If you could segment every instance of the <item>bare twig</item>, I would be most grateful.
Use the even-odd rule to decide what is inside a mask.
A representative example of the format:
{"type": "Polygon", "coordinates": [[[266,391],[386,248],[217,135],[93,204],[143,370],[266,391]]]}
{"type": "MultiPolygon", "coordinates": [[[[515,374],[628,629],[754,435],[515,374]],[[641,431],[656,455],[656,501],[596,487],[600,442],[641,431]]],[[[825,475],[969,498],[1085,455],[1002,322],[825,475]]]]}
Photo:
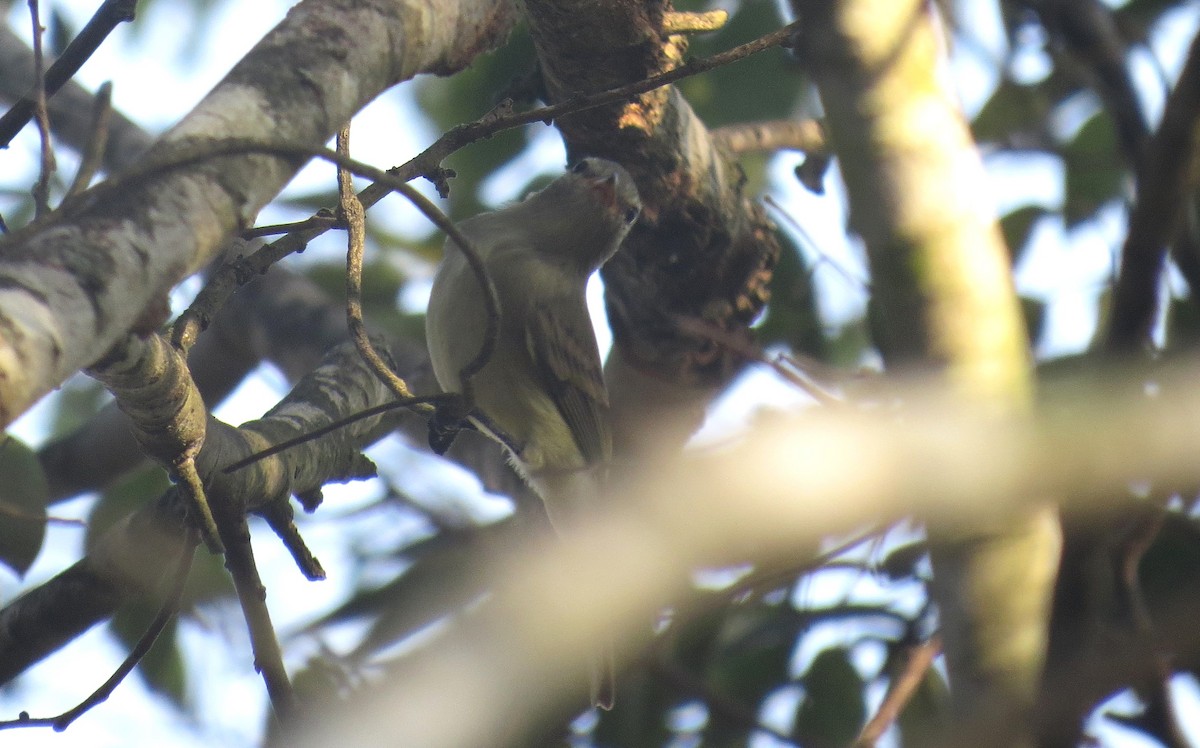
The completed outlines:
{"type": "Polygon", "coordinates": [[[777,586],[786,579],[790,583],[797,578],[826,566],[839,556],[879,536],[885,529],[882,523],[874,523],[838,544],[798,565],[792,565],[785,569],[772,569],[765,572],[752,572],[731,590],[733,596],[741,596],[748,593],[752,595],[761,595],[777,586]]]}
{"type": "Polygon", "coordinates": [[[48,524],[57,524],[77,526],[84,528],[88,526],[86,521],[78,519],[52,516],[37,514],[0,502],[0,516],[7,517],[18,520],[48,524]]]}
{"type": "Polygon", "coordinates": [[[772,208],[804,238],[808,247],[819,254],[819,261],[827,263],[831,268],[845,279],[852,286],[869,293],[873,290],[869,281],[859,277],[823,251],[819,243],[814,240],[812,236],[796,219],[789,211],[769,194],[763,197],[764,202],[772,208]]]}
{"type": "MultiPolygon", "coordinates": [[[[144,164],[95,189],[116,189],[127,182],[214,156],[258,152],[285,155],[307,155],[323,158],[375,182],[356,196],[365,209],[370,207],[393,191],[400,191],[463,249],[469,263],[485,291],[489,328],[498,321],[498,310],[489,279],[470,243],[452,225],[431,203],[405,183],[421,175],[439,183],[445,180],[440,164],[449,155],[471,143],[509,129],[540,121],[548,124],[557,117],[619,101],[719,67],[788,42],[798,27],[793,24],[712,57],[694,59],[676,69],[631,84],[521,113],[511,114],[511,107],[500,106],[478,120],[453,128],[410,161],[384,172],[335,153],[305,145],[264,143],[230,139],[177,150],[172,156],[153,164],[144,164]]],[[[253,277],[287,255],[301,250],[311,241],[338,224],[319,215],[299,224],[297,230],[240,261],[241,269],[222,269],[175,325],[173,343],[186,351],[208,317],[202,310],[214,308],[245,278],[253,277]]],[[[489,360],[495,335],[486,333],[480,353],[460,377],[465,384],[489,360]]]]}
{"type": "Polygon", "coordinates": [[[266,521],[276,535],[287,549],[300,570],[309,581],[318,581],[326,578],[325,570],[301,536],[295,522],[295,512],[289,498],[285,497],[266,506],[258,512],[266,521]]]}
{"type": "Polygon", "coordinates": [[[1169,748],[1187,748],[1192,744],[1184,737],[1170,693],[1171,665],[1165,653],[1155,650],[1156,633],[1152,616],[1142,588],[1139,572],[1143,557],[1157,538],[1166,520],[1166,509],[1158,502],[1149,502],[1121,539],[1116,550],[1118,574],[1118,592],[1122,595],[1131,620],[1135,651],[1139,651],[1147,664],[1147,671],[1141,681],[1133,684],[1136,691],[1146,705],[1139,721],[1140,728],[1148,731],[1169,748]]]}
{"type": "Polygon", "coordinates": [[[46,104],[46,85],[42,42],[45,29],[41,24],[38,0],[28,0],[32,24],[32,42],[34,58],[34,89],[33,110],[36,117],[40,141],[40,154],[41,162],[38,179],[32,190],[35,208],[35,216],[41,216],[49,212],[49,184],[56,167],[51,141],[50,127],[46,104]]]}
{"type": "Polygon", "coordinates": [[[443,396],[435,395],[408,398],[391,402],[368,408],[315,430],[282,442],[248,456],[225,467],[222,471],[227,475],[258,461],[282,452],[288,449],[310,441],[357,422],[395,409],[425,405],[438,402],[443,396]]]}
{"type": "Polygon", "coordinates": [[[712,688],[702,679],[673,661],[664,651],[653,655],[649,659],[649,664],[653,672],[667,682],[680,689],[693,694],[699,698],[715,713],[750,730],[763,732],[785,745],[800,746],[791,736],[765,724],[760,720],[752,707],[712,688]]]}
{"type": "MultiPolygon", "coordinates": [[[[382,382],[400,399],[409,399],[414,396],[406,384],[383,359],[370,341],[363,317],[362,302],[362,277],[365,246],[365,209],[355,194],[351,174],[340,166],[337,170],[337,178],[341,215],[347,226],[346,316],[351,337],[363,358],[382,382]]],[[[337,137],[338,153],[349,158],[350,125],[348,123],[339,130],[337,137]]]]}
{"type": "Polygon", "coordinates": [[[663,13],[662,24],[662,31],[667,34],[685,34],[711,32],[719,30],[727,23],[729,16],[728,10],[717,10],[697,12],[687,11],[667,11],[663,13]]]}
{"type": "MultiPolygon", "coordinates": [[[[436,226],[449,236],[463,253],[485,293],[484,303],[487,316],[487,325],[480,352],[463,370],[462,377],[466,390],[470,378],[484,366],[494,350],[499,324],[499,305],[492,282],[473,243],[436,206],[417,190],[392,173],[353,159],[346,155],[323,148],[293,143],[268,143],[242,139],[226,139],[180,148],[168,157],[153,163],[148,163],[126,173],[119,180],[99,186],[94,190],[115,191],[126,183],[216,156],[252,153],[262,153],[286,156],[300,155],[324,159],[349,172],[370,178],[403,195],[436,226]]],[[[191,341],[203,324],[202,317],[192,316],[182,325],[177,326],[172,338],[177,345],[191,341]]]]}
{"type": "Polygon", "coordinates": [[[72,77],[118,24],[133,19],[137,0],[106,0],[79,34],[69,44],[62,55],[45,74],[44,86],[36,85],[31,93],[14,104],[0,119],[0,148],[6,147],[33,115],[36,95],[39,90],[50,97],[72,77]]]}
{"type": "Polygon", "coordinates": [[[31,718],[23,711],[18,719],[0,722],[0,729],[23,727],[50,726],[56,731],[62,731],[86,712],[105,701],[152,647],[166,626],[178,611],[187,579],[189,575],[198,542],[196,531],[190,531],[179,556],[170,593],[161,605],[157,614],[133,649],[109,679],[77,706],[55,717],[41,718],[31,718]]]}
{"type": "Polygon", "coordinates": [[[205,443],[208,414],[202,397],[192,377],[184,355],[158,334],[141,337],[131,334],[112,348],[106,356],[85,371],[112,393],[121,409],[131,419],[134,435],[142,450],[169,471],[189,505],[190,518],[196,523],[209,550],[216,555],[223,551],[203,484],[196,470],[195,458],[205,443]]]}
{"type": "Polygon", "coordinates": [[[828,144],[822,123],[818,120],[773,120],[729,125],[715,129],[711,132],[712,140],[735,154],[784,150],[796,150],[812,153],[828,153],[828,144]]]}
{"type": "Polygon", "coordinates": [[[108,140],[109,126],[112,116],[111,96],[112,88],[111,82],[106,82],[97,89],[93,109],[93,125],[91,135],[83,152],[81,162],[71,185],[65,196],[70,197],[79,193],[86,189],[102,164],[108,140]]]}
{"type": "MultiPolygon", "coordinates": [[[[381,179],[345,163],[348,170],[376,181],[358,194],[359,201],[368,209],[397,188],[395,179],[402,183],[422,175],[439,184],[445,174],[439,165],[447,156],[475,141],[488,138],[502,131],[541,121],[548,124],[557,117],[615,102],[736,61],[787,42],[797,29],[795,23],[758,39],[711,57],[695,59],[677,69],[632,84],[513,115],[510,106],[499,106],[478,120],[453,128],[410,161],[387,171],[393,178],[381,179]]],[[[322,220],[298,224],[298,230],[263,248],[247,259],[250,277],[286,256],[301,250],[311,241],[336,225],[322,220]]],[[[271,149],[243,147],[210,154],[193,154],[176,162],[180,166],[210,155],[231,154],[255,150],[271,152],[271,149]]],[[[283,151],[290,154],[302,149],[283,151]]],[[[162,169],[171,166],[164,162],[162,169]]]]}
{"type": "Polygon", "coordinates": [[[941,651],[941,638],[936,636],[909,649],[901,671],[892,678],[882,703],[874,716],[862,729],[855,743],[855,748],[873,748],[875,744],[895,721],[916,692],[936,658],[941,651]]]}
{"type": "Polygon", "coordinates": [[[420,154],[397,169],[402,173],[412,170],[419,174],[426,174],[436,169],[447,156],[468,144],[505,130],[539,121],[547,124],[562,116],[626,100],[685,78],[706,72],[742,59],[767,49],[787,44],[800,27],[798,21],[754,40],[709,57],[692,59],[676,68],[654,76],[622,86],[592,94],[575,96],[560,103],[528,111],[483,119],[453,128],[420,154]]]}
{"type": "Polygon", "coordinates": [[[342,227],[340,221],[334,213],[326,209],[322,209],[308,219],[291,223],[257,226],[242,232],[241,237],[248,240],[269,236],[287,234],[318,228],[323,231],[332,228],[342,227]]]}
{"type": "Polygon", "coordinates": [[[846,405],[843,400],[827,390],[802,371],[801,367],[791,360],[792,367],[783,365],[788,359],[781,357],[773,359],[767,357],[757,345],[741,336],[735,335],[699,318],[676,315],[674,319],[679,329],[686,334],[711,341],[725,347],[746,359],[756,361],[769,367],[786,380],[809,395],[820,404],[835,407],[846,405]]]}
{"type": "Polygon", "coordinates": [[[275,717],[284,725],[289,724],[297,710],[297,700],[283,662],[281,649],[265,602],[266,592],[255,562],[245,512],[221,503],[218,525],[226,551],[225,564],[233,580],[250,636],[255,668],[262,674],[275,717]]]}

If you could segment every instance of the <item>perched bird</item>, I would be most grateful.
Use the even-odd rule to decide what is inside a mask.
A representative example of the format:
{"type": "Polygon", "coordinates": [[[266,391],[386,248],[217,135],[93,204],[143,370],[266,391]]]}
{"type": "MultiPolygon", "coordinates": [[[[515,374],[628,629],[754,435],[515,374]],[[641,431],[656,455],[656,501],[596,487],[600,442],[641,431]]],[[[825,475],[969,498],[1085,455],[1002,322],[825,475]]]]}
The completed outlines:
{"type": "MultiPolygon", "coordinates": [[[[622,166],[599,158],[584,158],[544,189],[513,205],[466,220],[458,227],[475,248],[495,288],[500,314],[495,350],[484,366],[470,380],[471,405],[484,416],[474,425],[502,443],[518,471],[542,498],[552,524],[560,535],[566,535],[603,485],[612,452],[607,396],[598,348],[584,298],[587,278],[615,253],[640,213],[641,203],[632,178],[622,166]]],[[[445,392],[464,392],[460,372],[480,351],[487,322],[485,292],[460,248],[448,238],[443,261],[436,276],[426,318],[427,341],[436,378],[445,392]]],[[[612,708],[612,654],[607,652],[593,677],[593,699],[597,706],[612,708]]]]}

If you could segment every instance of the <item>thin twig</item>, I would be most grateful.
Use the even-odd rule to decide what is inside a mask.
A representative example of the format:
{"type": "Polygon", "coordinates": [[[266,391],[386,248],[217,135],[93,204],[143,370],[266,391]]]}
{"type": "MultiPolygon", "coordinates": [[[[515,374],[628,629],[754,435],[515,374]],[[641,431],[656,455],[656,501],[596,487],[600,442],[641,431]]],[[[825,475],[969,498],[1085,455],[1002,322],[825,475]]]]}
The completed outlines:
{"type": "Polygon", "coordinates": [[[1145,675],[1133,686],[1146,705],[1140,721],[1142,728],[1148,730],[1168,748],[1185,748],[1190,745],[1183,734],[1170,692],[1171,665],[1167,656],[1156,644],[1157,637],[1153,620],[1141,583],[1139,572],[1143,558],[1157,539],[1166,519],[1167,510],[1160,504],[1148,501],[1139,515],[1133,518],[1133,525],[1121,539],[1115,551],[1118,569],[1118,590],[1131,619],[1134,648],[1146,662],[1145,675]]]}
{"type": "Polygon", "coordinates": [[[111,100],[112,82],[105,82],[98,89],[95,96],[93,108],[93,122],[92,131],[84,150],[80,164],[73,181],[65,196],[71,197],[85,190],[102,165],[107,145],[112,111],[111,100]]]}
{"type": "Polygon", "coordinates": [[[677,688],[693,694],[700,698],[711,711],[751,731],[760,731],[787,745],[800,747],[794,738],[762,722],[752,707],[712,688],[702,679],[676,663],[665,652],[652,655],[649,659],[650,667],[655,674],[677,688]]]}
{"type": "Polygon", "coordinates": [[[45,74],[44,87],[36,84],[30,94],[15,103],[0,119],[0,148],[7,147],[13,138],[25,126],[34,113],[35,97],[40,89],[47,96],[51,96],[71,78],[119,23],[133,20],[136,7],[137,0],[106,0],[45,74]]]}
{"type": "MultiPolygon", "coordinates": [[[[389,388],[398,399],[408,399],[414,397],[407,385],[382,358],[370,340],[363,317],[362,302],[362,277],[365,246],[365,211],[353,188],[352,174],[340,166],[337,170],[337,178],[341,215],[347,226],[346,316],[351,337],[364,361],[369,365],[379,380],[389,388]]],[[[337,146],[338,153],[349,158],[349,148],[350,126],[348,122],[338,131],[337,146]]]]}
{"type": "MultiPolygon", "coordinates": [[[[503,131],[539,121],[548,123],[557,117],[618,101],[739,60],[761,51],[786,43],[796,31],[795,23],[758,39],[710,57],[695,59],[677,69],[629,85],[518,114],[511,114],[511,107],[497,107],[479,120],[453,128],[408,162],[388,170],[389,178],[379,179],[374,173],[358,169],[348,163],[341,164],[358,175],[376,180],[358,194],[358,200],[368,209],[397,188],[397,179],[401,184],[422,175],[437,182],[443,173],[439,165],[449,155],[477,140],[484,139],[503,131]]],[[[333,227],[322,221],[317,221],[259,250],[244,261],[252,271],[249,277],[262,272],[287,255],[300,251],[311,241],[333,227]]],[[[285,155],[314,152],[310,147],[298,147],[288,150],[263,146],[253,147],[243,141],[238,148],[232,148],[233,141],[224,141],[220,152],[179,153],[171,159],[160,163],[154,170],[186,165],[211,155],[233,155],[246,152],[281,152],[285,155]]],[[[176,325],[177,334],[195,336],[197,321],[193,318],[188,325],[176,325]]],[[[145,175],[147,170],[139,169],[132,173],[133,179],[145,175]]],[[[232,288],[214,288],[211,296],[221,291],[231,292],[232,288]]]]}
{"type": "Polygon", "coordinates": [[[803,391],[819,403],[831,407],[841,407],[846,404],[842,399],[824,388],[804,372],[793,359],[791,368],[784,365],[785,358],[770,359],[754,343],[720,328],[700,318],[676,315],[674,319],[677,326],[683,333],[710,341],[724,347],[748,360],[756,361],[769,367],[787,381],[803,391]]]}
{"type": "Polygon", "coordinates": [[[714,142],[737,154],[764,152],[774,152],[780,150],[797,150],[809,153],[827,153],[829,148],[823,125],[820,120],[775,120],[728,125],[712,130],[710,134],[714,142]]]}
{"type": "Polygon", "coordinates": [[[198,474],[194,455],[187,454],[169,469],[188,507],[196,516],[190,518],[200,530],[202,539],[210,553],[218,556],[224,552],[218,531],[202,480],[198,474]]]}
{"type": "Polygon", "coordinates": [[[900,672],[892,678],[885,696],[877,712],[863,728],[854,744],[855,748],[874,748],[875,744],[895,721],[916,692],[936,658],[941,651],[941,637],[934,636],[910,649],[900,672]]]}
{"type": "Polygon", "coordinates": [[[31,15],[34,64],[34,97],[33,104],[40,140],[40,157],[41,161],[38,179],[32,190],[36,218],[49,213],[49,185],[56,166],[51,140],[50,127],[46,104],[45,74],[42,42],[45,29],[41,24],[38,0],[28,0],[31,15]]]}
{"type": "Polygon", "coordinates": [[[884,528],[881,523],[876,523],[838,544],[798,565],[790,566],[786,569],[774,569],[764,572],[751,572],[730,590],[730,597],[737,597],[748,594],[752,595],[761,594],[765,591],[774,588],[786,578],[791,583],[798,577],[805,575],[823,567],[841,555],[872,539],[883,532],[884,528]]]}
{"type": "Polygon", "coordinates": [[[276,444],[246,457],[227,466],[221,471],[225,474],[229,474],[256,462],[317,438],[367,418],[397,409],[438,402],[446,396],[440,395],[414,397],[386,403],[366,409],[322,427],[276,444]]]}
{"type": "Polygon", "coordinates": [[[246,230],[241,233],[241,238],[248,240],[269,236],[289,234],[295,232],[318,228],[322,230],[342,227],[342,223],[332,212],[322,209],[312,216],[304,220],[290,223],[258,226],[246,230]]]}
{"type": "Polygon", "coordinates": [[[0,729],[23,727],[50,726],[56,731],[62,731],[82,715],[109,698],[116,688],[133,670],[157,640],[166,626],[178,611],[198,543],[198,537],[196,531],[189,531],[176,566],[171,589],[167,598],[160,607],[157,614],[135,646],[114,673],[86,699],[73,708],[55,717],[43,718],[31,718],[24,711],[17,720],[0,721],[0,729]]]}
{"type": "Polygon", "coordinates": [[[301,535],[295,523],[295,514],[293,506],[288,498],[285,498],[272,502],[258,511],[288,551],[306,579],[310,581],[319,581],[326,579],[326,572],[301,535]]]}
{"type": "Polygon", "coordinates": [[[540,121],[547,124],[562,116],[626,100],[685,78],[706,72],[768,49],[787,44],[799,30],[800,22],[795,22],[754,40],[706,58],[695,58],[673,69],[636,82],[588,95],[580,95],[556,104],[518,113],[485,118],[453,128],[415,158],[397,168],[401,174],[413,169],[416,174],[426,174],[436,169],[447,156],[468,144],[491,136],[508,129],[540,121]]]}
{"type": "MultiPolygon", "coordinates": [[[[154,173],[189,164],[214,156],[256,152],[289,155],[301,154],[324,158],[374,182],[357,195],[364,208],[369,208],[393,191],[401,191],[428,216],[439,211],[413,189],[398,186],[420,176],[444,182],[440,164],[446,157],[472,142],[493,136],[499,132],[539,121],[547,123],[560,116],[615,102],[736,61],[787,42],[799,27],[794,23],[760,38],[708,58],[697,58],[671,71],[628,85],[517,114],[511,114],[511,107],[497,107],[479,120],[453,128],[410,161],[384,172],[328,151],[304,145],[264,144],[240,140],[227,140],[205,144],[199,148],[178,150],[166,159],[134,169],[98,189],[118,189],[126,184],[154,173]]],[[[288,255],[298,251],[334,226],[322,219],[303,223],[300,229],[261,249],[241,261],[247,271],[243,277],[253,277],[288,255]]],[[[459,232],[448,227],[448,219],[443,223],[433,221],[460,246],[485,291],[489,326],[498,318],[498,309],[488,277],[471,246],[459,232]]],[[[206,318],[195,306],[184,313],[174,327],[173,344],[187,351],[206,318]]],[[[223,269],[217,273],[220,283],[210,282],[195,303],[205,300],[205,308],[215,308],[236,286],[234,272],[223,269]]],[[[472,375],[490,359],[489,342],[495,336],[486,334],[480,352],[467,368],[467,374],[472,375]]],[[[470,376],[460,377],[468,390],[470,376]]]]}
{"type": "MultiPolygon", "coordinates": [[[[271,143],[234,138],[181,147],[164,158],[144,164],[123,174],[120,179],[100,185],[89,192],[93,199],[116,193],[126,184],[215,156],[260,153],[284,156],[307,156],[326,160],[351,173],[373,179],[406,197],[428,219],[451,238],[463,253],[485,293],[484,303],[487,316],[487,325],[480,352],[463,370],[464,389],[472,376],[485,365],[495,347],[499,323],[499,305],[494,286],[473,243],[436,206],[417,190],[393,174],[329,149],[294,143],[271,143]]],[[[193,329],[200,321],[194,319],[190,325],[177,327],[172,342],[177,345],[193,339],[193,329]]]]}
{"type": "Polygon", "coordinates": [[[80,519],[59,517],[48,515],[37,514],[0,502],[0,515],[18,520],[48,524],[58,524],[76,526],[86,528],[88,525],[86,521],[80,519]]]}
{"type": "Polygon", "coordinates": [[[804,238],[808,247],[818,254],[820,261],[825,262],[847,281],[851,285],[857,287],[870,294],[872,290],[871,283],[867,280],[856,276],[848,269],[835,260],[822,250],[821,246],[795,217],[769,194],[763,197],[764,202],[775,211],[804,238]]]}
{"type": "Polygon", "coordinates": [[[262,674],[275,718],[284,726],[289,725],[297,711],[297,700],[282,659],[282,652],[265,602],[266,592],[255,562],[245,513],[222,503],[220,519],[217,524],[226,550],[225,565],[232,578],[249,632],[256,670],[262,674]]]}

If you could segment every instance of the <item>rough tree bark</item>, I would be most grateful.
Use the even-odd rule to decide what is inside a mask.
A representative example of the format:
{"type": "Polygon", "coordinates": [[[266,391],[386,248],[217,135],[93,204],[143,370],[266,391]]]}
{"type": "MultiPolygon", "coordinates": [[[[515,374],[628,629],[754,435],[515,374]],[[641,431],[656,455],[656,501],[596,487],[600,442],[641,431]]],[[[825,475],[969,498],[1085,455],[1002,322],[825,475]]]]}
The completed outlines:
{"type": "MultiPolygon", "coordinates": [[[[149,331],[162,320],[144,315],[176,281],[211,258],[232,231],[248,223],[306,159],[256,155],[205,158],[204,147],[231,138],[290,143],[317,149],[337,126],[387,86],[420,72],[448,74],[464,66],[480,52],[503,41],[515,15],[507,2],[443,2],[435,15],[423,3],[370,5],[315,0],[297,6],[189,116],[147,153],[128,176],[118,176],[0,243],[0,352],[4,383],[0,390],[0,409],[6,422],[80,366],[92,362],[131,330],[149,331]],[[169,162],[183,151],[189,158],[168,168],[146,167],[169,162]]],[[[35,593],[13,602],[0,616],[9,676],[111,612],[122,600],[147,591],[137,569],[161,569],[163,545],[135,537],[148,523],[131,523],[120,541],[102,543],[93,554],[35,593]],[[62,627],[43,625],[59,611],[62,627]]],[[[53,467],[56,458],[75,459],[79,442],[95,441],[104,428],[125,428],[123,419],[107,415],[71,445],[42,455],[43,463],[53,467]]],[[[109,165],[132,158],[144,146],[138,132],[122,127],[126,136],[109,165]]],[[[354,444],[343,444],[325,454],[336,462],[351,458],[365,437],[362,431],[354,444]]],[[[262,484],[238,490],[243,507],[267,499],[262,484]]],[[[228,428],[210,430],[210,447],[229,450],[228,428]]],[[[57,489],[64,495],[85,486],[73,471],[57,489]]],[[[116,469],[132,463],[128,450],[113,456],[116,469]]],[[[210,448],[205,455],[209,474],[220,460],[210,448]]],[[[377,392],[355,407],[375,406],[384,396],[377,392]]],[[[214,395],[231,384],[225,379],[209,388],[214,395]]],[[[317,468],[326,461],[309,458],[305,470],[317,468]]],[[[341,468],[332,468],[322,480],[335,479],[341,468]]],[[[312,355],[290,363],[312,366],[312,355]]],[[[325,320],[327,309],[310,306],[325,320]]],[[[295,313],[275,317],[297,322],[295,313]]]]}
{"type": "MultiPolygon", "coordinates": [[[[763,210],[744,193],[740,169],[730,154],[720,149],[676,87],[663,87],[623,104],[589,110],[557,121],[571,157],[594,154],[620,162],[632,172],[646,208],[620,253],[603,268],[608,316],[616,345],[606,365],[617,453],[632,454],[667,443],[681,444],[699,423],[708,400],[745,364],[737,350],[683,333],[678,318],[696,319],[737,338],[749,339],[748,327],[767,302],[766,286],[781,249],[763,210]]],[[[686,27],[686,14],[673,11],[670,4],[601,0],[574,0],[568,3],[526,0],[525,5],[548,94],[553,102],[607,89],[672,69],[684,61],[687,37],[665,31],[665,19],[686,27]]]]}
{"type": "Polygon", "coordinates": [[[170,287],[210,261],[229,233],[246,226],[307,159],[294,156],[240,155],[154,168],[229,138],[320,147],[340,125],[386,88],[419,73],[449,74],[468,64],[479,52],[502,41],[515,16],[509,2],[483,0],[439,3],[436,11],[423,2],[365,3],[312,0],[302,3],[246,57],[206,99],[146,154],[137,179],[99,185],[41,221],[5,237],[0,261],[0,423],[6,425],[66,377],[99,358],[122,334],[153,328],[162,321],[157,311],[170,287]]]}

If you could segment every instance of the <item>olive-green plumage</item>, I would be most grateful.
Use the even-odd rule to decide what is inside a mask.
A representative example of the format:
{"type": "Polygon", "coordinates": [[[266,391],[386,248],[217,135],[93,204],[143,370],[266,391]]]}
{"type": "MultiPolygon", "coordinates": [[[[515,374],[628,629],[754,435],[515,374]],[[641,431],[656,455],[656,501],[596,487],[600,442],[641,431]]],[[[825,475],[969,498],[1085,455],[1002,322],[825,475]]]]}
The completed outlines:
{"type": "MultiPolygon", "coordinates": [[[[616,251],[640,212],[640,201],[632,178],[620,165],[601,159],[585,158],[545,188],[516,204],[466,220],[458,227],[476,249],[495,288],[500,310],[497,343],[489,361],[471,379],[472,404],[506,436],[512,462],[543,499],[552,524],[564,536],[600,489],[612,452],[607,396],[598,349],[585,300],[586,280],[616,251]]],[[[458,245],[447,239],[443,262],[436,276],[426,319],[427,338],[435,376],[446,392],[462,392],[461,371],[480,351],[487,322],[484,291],[458,245]]],[[[593,696],[598,706],[611,706],[611,659],[606,656],[598,668],[593,696]]]]}

